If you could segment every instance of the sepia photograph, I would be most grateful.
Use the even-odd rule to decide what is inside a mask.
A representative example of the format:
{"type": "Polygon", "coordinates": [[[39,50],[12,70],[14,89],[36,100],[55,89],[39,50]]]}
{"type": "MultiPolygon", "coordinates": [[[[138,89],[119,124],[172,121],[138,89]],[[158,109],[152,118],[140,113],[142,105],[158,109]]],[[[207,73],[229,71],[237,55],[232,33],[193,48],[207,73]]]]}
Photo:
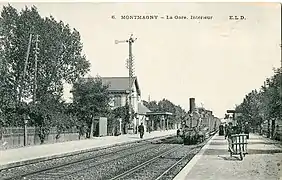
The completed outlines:
{"type": "Polygon", "coordinates": [[[107,2],[10,2],[0,1],[0,180],[282,180],[282,98],[281,3],[275,2],[107,2]]]}

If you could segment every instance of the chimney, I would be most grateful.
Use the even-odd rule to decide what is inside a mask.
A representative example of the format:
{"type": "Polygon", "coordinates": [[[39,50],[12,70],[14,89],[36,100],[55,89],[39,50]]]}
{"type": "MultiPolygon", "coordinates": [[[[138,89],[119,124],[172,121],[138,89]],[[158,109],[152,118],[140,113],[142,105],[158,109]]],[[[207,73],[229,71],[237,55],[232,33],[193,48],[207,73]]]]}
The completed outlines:
{"type": "Polygon", "coordinates": [[[190,113],[195,111],[195,98],[189,98],[190,106],[190,110],[189,108],[190,113]]]}

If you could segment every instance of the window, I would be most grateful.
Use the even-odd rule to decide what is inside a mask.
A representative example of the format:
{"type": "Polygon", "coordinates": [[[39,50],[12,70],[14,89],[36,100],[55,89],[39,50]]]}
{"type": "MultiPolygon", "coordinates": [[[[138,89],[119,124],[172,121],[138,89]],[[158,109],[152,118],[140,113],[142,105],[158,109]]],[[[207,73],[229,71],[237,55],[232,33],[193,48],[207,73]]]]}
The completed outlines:
{"type": "Polygon", "coordinates": [[[120,107],[121,105],[121,96],[115,96],[114,99],[114,106],[116,107],[120,107]]]}

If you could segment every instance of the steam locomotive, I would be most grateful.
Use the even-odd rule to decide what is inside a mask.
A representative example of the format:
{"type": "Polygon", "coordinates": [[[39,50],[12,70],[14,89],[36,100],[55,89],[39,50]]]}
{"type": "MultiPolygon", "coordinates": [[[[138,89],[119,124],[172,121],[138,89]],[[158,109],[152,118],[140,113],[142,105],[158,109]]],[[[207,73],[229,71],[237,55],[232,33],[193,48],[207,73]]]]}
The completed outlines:
{"type": "Polygon", "coordinates": [[[201,107],[196,108],[195,105],[195,98],[191,98],[189,99],[190,105],[189,116],[184,119],[183,119],[179,133],[180,135],[183,139],[185,145],[189,145],[196,144],[202,142],[207,138],[210,136],[214,135],[218,130],[221,123],[220,119],[214,116],[210,110],[206,110],[205,108],[201,107]]]}

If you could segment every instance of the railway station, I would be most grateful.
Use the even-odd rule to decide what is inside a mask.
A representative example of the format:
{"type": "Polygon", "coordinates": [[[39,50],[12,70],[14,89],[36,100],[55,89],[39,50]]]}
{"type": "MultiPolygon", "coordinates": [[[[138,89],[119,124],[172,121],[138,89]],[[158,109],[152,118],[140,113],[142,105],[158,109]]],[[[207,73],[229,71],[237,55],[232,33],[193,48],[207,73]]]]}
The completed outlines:
{"type": "Polygon", "coordinates": [[[281,116],[282,102],[281,81],[282,77],[281,58],[281,23],[281,4],[237,3],[219,5],[208,3],[143,3],[92,3],[86,2],[51,3],[28,2],[14,3],[2,2],[0,8],[0,180],[227,180],[282,180],[282,121],[281,116]]]}

